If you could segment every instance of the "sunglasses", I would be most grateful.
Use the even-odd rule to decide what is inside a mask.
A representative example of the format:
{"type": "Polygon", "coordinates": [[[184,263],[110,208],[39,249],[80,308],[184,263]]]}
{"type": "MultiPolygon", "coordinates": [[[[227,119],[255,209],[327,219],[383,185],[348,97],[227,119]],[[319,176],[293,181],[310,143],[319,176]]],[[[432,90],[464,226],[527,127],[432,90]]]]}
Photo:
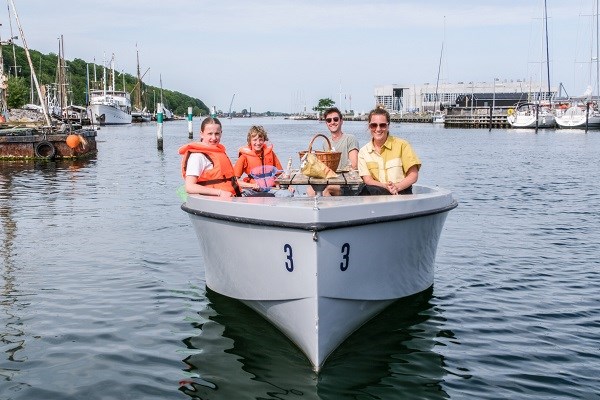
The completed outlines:
{"type": "Polygon", "coordinates": [[[370,129],[377,129],[378,126],[381,129],[386,129],[388,127],[388,123],[371,123],[368,125],[370,129]]]}
{"type": "Polygon", "coordinates": [[[338,117],[335,117],[331,118],[327,118],[324,120],[328,123],[331,123],[333,120],[333,122],[337,122],[341,119],[338,117]]]}

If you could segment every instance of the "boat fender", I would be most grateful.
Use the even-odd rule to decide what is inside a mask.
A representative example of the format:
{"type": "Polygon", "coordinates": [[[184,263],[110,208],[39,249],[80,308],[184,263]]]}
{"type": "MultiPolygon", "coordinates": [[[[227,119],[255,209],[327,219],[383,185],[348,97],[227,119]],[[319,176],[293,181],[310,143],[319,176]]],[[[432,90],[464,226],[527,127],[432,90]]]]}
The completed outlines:
{"type": "Polygon", "coordinates": [[[512,109],[508,109],[507,111],[507,115],[509,115],[509,116],[513,114],[514,113],[514,109],[510,108],[512,109]]]}
{"type": "Polygon", "coordinates": [[[47,141],[41,141],[35,144],[34,150],[35,156],[38,158],[48,159],[52,159],[56,156],[56,151],[55,147],[51,142],[47,141]]]}
{"type": "Polygon", "coordinates": [[[74,134],[71,134],[67,136],[66,141],[67,146],[71,148],[71,149],[75,149],[80,143],[80,138],[78,135],[74,134]]]}

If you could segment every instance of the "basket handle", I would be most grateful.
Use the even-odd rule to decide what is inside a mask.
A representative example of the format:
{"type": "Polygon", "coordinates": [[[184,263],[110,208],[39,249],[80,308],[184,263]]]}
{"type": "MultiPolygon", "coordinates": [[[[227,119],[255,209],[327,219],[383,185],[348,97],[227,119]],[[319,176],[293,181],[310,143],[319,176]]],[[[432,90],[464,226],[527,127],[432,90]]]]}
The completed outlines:
{"type": "Polygon", "coordinates": [[[321,137],[322,137],[326,140],[328,147],[328,151],[332,151],[332,147],[330,141],[328,137],[322,134],[316,134],[311,140],[309,143],[308,151],[309,153],[312,152],[312,146],[315,139],[320,136],[321,137]]]}

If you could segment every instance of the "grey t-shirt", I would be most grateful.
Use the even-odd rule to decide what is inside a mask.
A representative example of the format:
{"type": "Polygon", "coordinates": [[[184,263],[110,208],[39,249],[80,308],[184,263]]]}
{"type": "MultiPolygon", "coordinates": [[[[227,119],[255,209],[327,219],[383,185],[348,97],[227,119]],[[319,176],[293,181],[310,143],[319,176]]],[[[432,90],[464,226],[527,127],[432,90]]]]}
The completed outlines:
{"type": "MultiPolygon", "coordinates": [[[[341,152],[341,156],[340,161],[338,165],[338,170],[345,169],[348,164],[348,155],[350,151],[356,149],[358,152],[359,148],[358,142],[355,136],[351,134],[347,134],[343,133],[339,140],[334,142],[330,137],[331,145],[333,149],[331,150],[341,152]]],[[[328,144],[324,143],[323,150],[327,150],[327,145],[328,144]]]]}

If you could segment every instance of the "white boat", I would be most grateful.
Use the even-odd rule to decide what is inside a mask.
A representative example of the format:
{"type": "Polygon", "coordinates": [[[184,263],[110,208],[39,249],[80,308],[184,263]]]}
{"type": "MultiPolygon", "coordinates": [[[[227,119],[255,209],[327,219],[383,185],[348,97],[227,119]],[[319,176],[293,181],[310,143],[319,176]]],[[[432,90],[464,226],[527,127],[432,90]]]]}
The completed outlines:
{"type": "Polygon", "coordinates": [[[163,119],[167,121],[173,120],[174,116],[172,111],[164,106],[164,103],[163,105],[163,119]]]}
{"type": "Polygon", "coordinates": [[[458,205],[450,192],[444,189],[413,185],[413,195],[392,196],[304,197],[279,198],[257,197],[223,198],[190,194],[182,207],[189,215],[201,245],[205,266],[206,286],[219,293],[240,300],[273,324],[305,353],[315,370],[319,371],[328,356],[353,332],[396,300],[418,293],[432,287],[434,280],[434,264],[438,241],[448,212],[458,205]]]}
{"type": "Polygon", "coordinates": [[[595,0],[594,5],[595,12],[590,16],[594,19],[592,24],[593,28],[590,36],[591,40],[590,50],[591,50],[589,66],[590,66],[590,84],[581,98],[573,99],[571,106],[565,110],[557,110],[556,123],[560,128],[581,129],[600,129],[600,111],[598,107],[600,99],[600,89],[598,86],[600,82],[600,62],[599,58],[600,40],[598,36],[600,29],[598,7],[599,1],[595,0]],[[592,67],[595,67],[595,84],[592,79],[592,67]]]}
{"type": "Polygon", "coordinates": [[[103,125],[131,124],[132,120],[131,112],[132,108],[129,92],[116,90],[114,66],[114,55],[111,61],[111,68],[112,84],[107,87],[106,68],[103,69],[102,89],[93,89],[89,92],[88,115],[92,124],[103,125]]]}
{"type": "Polygon", "coordinates": [[[593,107],[590,107],[587,113],[585,106],[572,106],[556,116],[556,123],[560,128],[569,129],[594,129],[600,129],[600,112],[593,107]]]}
{"type": "Polygon", "coordinates": [[[511,113],[510,110],[507,119],[512,128],[537,128],[541,129],[554,128],[556,124],[555,117],[549,106],[540,105],[532,103],[525,103],[518,105],[511,113]]]}
{"type": "MultiPolygon", "coordinates": [[[[441,71],[442,69],[442,65],[444,45],[444,40],[442,43],[438,68],[435,93],[433,110],[434,110],[432,118],[432,123],[437,124],[445,124],[445,113],[441,110],[443,109],[441,100],[440,100],[438,91],[441,71]],[[439,102],[439,110],[438,107],[438,100],[439,102]]],[[[444,20],[444,39],[445,37],[445,18],[444,20]]]]}
{"type": "Polygon", "coordinates": [[[89,117],[93,124],[102,125],[130,124],[132,122],[131,109],[131,102],[129,94],[125,91],[109,90],[90,90],[90,102],[88,108],[89,117]]]}
{"type": "Polygon", "coordinates": [[[445,122],[445,114],[441,111],[435,111],[432,117],[432,123],[437,124],[444,124],[445,122]]]}
{"type": "Polygon", "coordinates": [[[131,111],[132,122],[150,122],[152,119],[152,114],[145,108],[140,111],[136,110],[131,111]]]}

